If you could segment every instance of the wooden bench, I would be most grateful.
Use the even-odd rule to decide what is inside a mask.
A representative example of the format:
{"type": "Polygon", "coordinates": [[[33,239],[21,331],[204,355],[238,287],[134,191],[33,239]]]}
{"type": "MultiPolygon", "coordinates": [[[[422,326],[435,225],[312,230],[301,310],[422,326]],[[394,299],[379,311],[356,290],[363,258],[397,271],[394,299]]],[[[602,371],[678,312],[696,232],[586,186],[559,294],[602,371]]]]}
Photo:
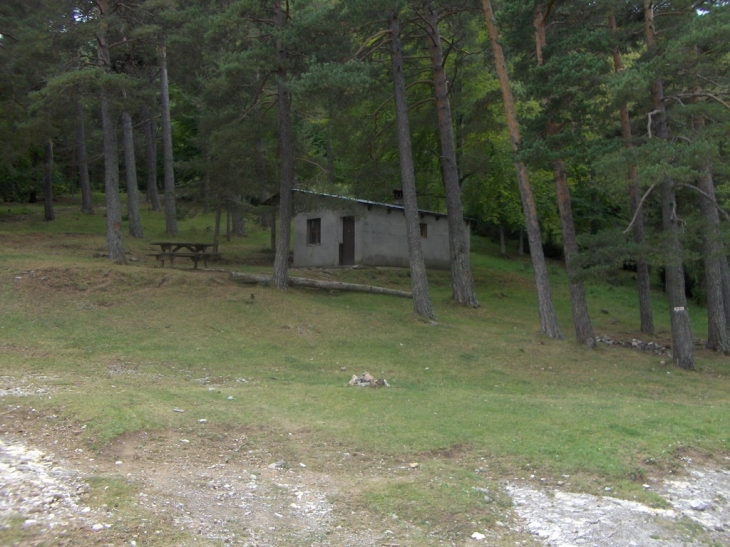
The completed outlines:
{"type": "Polygon", "coordinates": [[[167,259],[170,263],[170,267],[174,267],[174,262],[176,258],[188,258],[192,260],[194,264],[194,269],[197,269],[199,261],[203,259],[204,267],[208,268],[208,260],[217,258],[219,253],[205,252],[199,252],[195,253],[187,252],[161,252],[159,253],[151,253],[147,256],[152,256],[156,257],[156,260],[161,262],[163,269],[167,259]]]}

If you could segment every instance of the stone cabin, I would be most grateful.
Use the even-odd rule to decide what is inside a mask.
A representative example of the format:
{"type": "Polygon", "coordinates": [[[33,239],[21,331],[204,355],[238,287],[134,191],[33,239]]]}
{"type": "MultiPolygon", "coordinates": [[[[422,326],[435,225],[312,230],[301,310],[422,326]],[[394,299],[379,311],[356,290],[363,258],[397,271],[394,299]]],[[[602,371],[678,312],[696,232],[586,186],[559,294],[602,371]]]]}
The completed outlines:
{"type": "MultiPolygon", "coordinates": [[[[299,190],[294,190],[296,216],[294,217],[293,262],[294,267],[330,267],[354,265],[404,267],[409,267],[404,208],[400,203],[390,204],[299,190]]],[[[447,215],[423,210],[419,211],[423,253],[426,266],[430,268],[446,269],[450,267],[447,215]]],[[[467,243],[470,239],[470,222],[466,218],[467,243]]],[[[395,191],[397,200],[400,191],[395,191]]]]}

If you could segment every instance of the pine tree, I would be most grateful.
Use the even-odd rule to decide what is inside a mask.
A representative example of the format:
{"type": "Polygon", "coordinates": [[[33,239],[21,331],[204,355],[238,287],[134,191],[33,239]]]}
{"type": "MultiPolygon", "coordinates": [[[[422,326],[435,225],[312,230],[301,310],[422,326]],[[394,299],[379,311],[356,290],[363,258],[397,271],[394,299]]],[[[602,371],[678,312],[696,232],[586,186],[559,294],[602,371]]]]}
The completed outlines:
{"type": "Polygon", "coordinates": [[[390,31],[391,53],[391,66],[394,94],[394,102],[402,187],[406,225],[406,230],[414,307],[414,311],[417,315],[434,320],[435,316],[428,292],[428,283],[422,249],[415,181],[406,95],[406,85],[400,36],[401,29],[398,11],[389,11],[388,16],[388,27],[390,31]]]}
{"type": "Polygon", "coordinates": [[[472,276],[462,208],[461,193],[450,103],[439,28],[439,17],[434,2],[430,2],[425,8],[423,16],[425,21],[433,75],[438,125],[441,149],[441,161],[449,227],[449,240],[452,294],[452,300],[471,307],[478,307],[479,303],[477,299],[472,276]]]}
{"type": "MultiPolygon", "coordinates": [[[[553,305],[548,273],[542,248],[542,243],[536,208],[527,170],[525,164],[516,158],[514,162],[522,203],[534,272],[538,299],[538,309],[542,331],[551,338],[563,338],[557,319],[553,305]]],[[[491,0],[482,0],[483,11],[495,60],[495,64],[500,84],[507,123],[509,129],[511,145],[515,156],[520,152],[521,135],[515,109],[515,105],[504,55],[492,7],[491,0]]]]}

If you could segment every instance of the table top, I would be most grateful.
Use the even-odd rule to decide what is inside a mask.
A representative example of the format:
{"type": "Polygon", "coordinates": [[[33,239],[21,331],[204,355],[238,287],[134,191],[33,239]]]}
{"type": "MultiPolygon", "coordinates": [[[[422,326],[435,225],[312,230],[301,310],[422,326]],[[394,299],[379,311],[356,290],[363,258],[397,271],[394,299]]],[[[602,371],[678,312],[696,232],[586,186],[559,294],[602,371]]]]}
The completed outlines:
{"type": "Polygon", "coordinates": [[[205,252],[208,247],[214,247],[214,243],[178,242],[164,241],[166,242],[151,242],[150,245],[157,245],[162,248],[163,252],[167,249],[171,250],[176,251],[182,248],[185,248],[193,252],[205,252]]]}
{"type": "Polygon", "coordinates": [[[190,245],[206,246],[210,246],[214,245],[211,243],[189,242],[166,241],[161,242],[152,242],[149,244],[154,245],[190,245]]]}

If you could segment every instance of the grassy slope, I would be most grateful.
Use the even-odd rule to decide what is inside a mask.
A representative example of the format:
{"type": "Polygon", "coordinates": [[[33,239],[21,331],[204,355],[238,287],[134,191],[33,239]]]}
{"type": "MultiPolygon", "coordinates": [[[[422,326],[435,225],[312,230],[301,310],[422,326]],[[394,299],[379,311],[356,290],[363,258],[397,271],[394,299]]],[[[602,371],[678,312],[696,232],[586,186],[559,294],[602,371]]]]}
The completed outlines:
{"type": "MultiPolygon", "coordinates": [[[[98,449],[122,433],[178,427],[195,428],[199,418],[224,428],[263,426],[267,434],[293,433],[304,442],[290,445],[291,456],[325,468],[333,452],[367,453],[392,462],[420,461],[425,472],[448,468],[456,484],[441,490],[441,510],[459,507],[462,482],[474,484],[473,468],[488,464],[492,479],[536,473],[556,479],[571,474],[574,487],[597,492],[608,483],[625,496],[642,495],[645,475],[673,465],[687,450],[717,456],[730,450],[730,366],[727,359],[698,348],[698,372],[686,372],[659,362],[665,358],[619,348],[586,349],[573,342],[565,273],[556,263],[550,266],[557,310],[567,341],[551,341],[540,334],[529,261],[496,258],[490,243],[476,239],[472,259],[482,308],[470,311],[450,304],[448,272],[430,272],[431,292],[440,325],[434,327],[414,319],[409,300],[378,296],[271,289],[230,284],[223,273],[193,272],[184,261],[176,270],[160,270],[146,254],[149,242],[163,238],[164,222],[160,214],[145,213],[146,239],[124,243],[140,261],[121,268],[91,255],[104,251],[103,216],[87,217],[63,203],[56,222],[43,224],[40,210],[31,206],[5,207],[0,214],[0,350],[5,376],[50,375],[57,389],[52,398],[31,403],[87,425],[88,441],[98,449]],[[344,387],[351,374],[365,371],[387,379],[393,388],[376,390],[344,387]]],[[[589,305],[597,332],[625,340],[640,336],[633,287],[621,285],[589,285],[589,305]]],[[[224,270],[266,271],[268,234],[249,223],[250,237],[223,244],[224,270]]],[[[421,498],[427,484],[410,480],[374,485],[363,498],[372,509],[409,513],[409,499],[421,498]]],[[[407,275],[399,270],[354,270],[307,274],[408,289],[407,275]]],[[[180,240],[211,240],[212,218],[199,215],[181,222],[180,240]]],[[[667,343],[668,314],[662,294],[653,294],[660,341],[667,343]]],[[[702,309],[692,308],[694,336],[700,339],[706,332],[702,309]]]]}

